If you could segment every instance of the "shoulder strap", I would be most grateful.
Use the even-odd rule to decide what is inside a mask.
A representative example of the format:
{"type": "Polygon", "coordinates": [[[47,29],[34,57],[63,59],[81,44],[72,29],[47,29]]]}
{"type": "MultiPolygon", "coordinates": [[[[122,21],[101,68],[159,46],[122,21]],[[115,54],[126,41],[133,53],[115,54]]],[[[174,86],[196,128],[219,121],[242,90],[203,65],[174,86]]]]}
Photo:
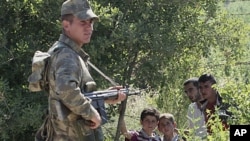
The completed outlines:
{"type": "MultiPolygon", "coordinates": [[[[114,86],[120,85],[117,83],[109,77],[106,75],[93,64],[88,60],[89,55],[82,49],[81,48],[79,52],[77,52],[80,57],[85,61],[87,62],[87,64],[100,74],[102,76],[114,86]]],[[[70,47],[69,45],[63,42],[59,41],[57,42],[59,42],[69,47],[70,47]]]]}
{"type": "Polygon", "coordinates": [[[44,80],[44,90],[45,92],[49,92],[49,86],[50,88],[49,84],[48,73],[53,59],[56,54],[59,53],[62,48],[65,48],[59,44],[58,45],[58,41],[55,43],[54,43],[51,49],[49,49],[48,53],[50,54],[50,58],[48,60],[47,64],[45,66],[44,75],[43,80],[44,78],[43,82],[44,80]]]}
{"type": "Polygon", "coordinates": [[[89,61],[87,61],[88,65],[90,66],[95,70],[108,81],[114,86],[120,85],[117,83],[112,79],[106,75],[101,71],[93,64],[89,61]]]}

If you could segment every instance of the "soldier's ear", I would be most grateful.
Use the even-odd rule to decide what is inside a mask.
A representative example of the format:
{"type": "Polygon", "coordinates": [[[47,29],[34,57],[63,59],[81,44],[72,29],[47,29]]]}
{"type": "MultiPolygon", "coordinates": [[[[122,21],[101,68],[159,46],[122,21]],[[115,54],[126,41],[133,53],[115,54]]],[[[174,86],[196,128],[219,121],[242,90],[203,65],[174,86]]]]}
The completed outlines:
{"type": "Polygon", "coordinates": [[[68,31],[69,30],[70,22],[66,20],[63,20],[62,22],[62,26],[65,31],[68,31]]]}
{"type": "Polygon", "coordinates": [[[173,125],[174,125],[174,128],[177,128],[177,123],[175,121],[173,125]]]}

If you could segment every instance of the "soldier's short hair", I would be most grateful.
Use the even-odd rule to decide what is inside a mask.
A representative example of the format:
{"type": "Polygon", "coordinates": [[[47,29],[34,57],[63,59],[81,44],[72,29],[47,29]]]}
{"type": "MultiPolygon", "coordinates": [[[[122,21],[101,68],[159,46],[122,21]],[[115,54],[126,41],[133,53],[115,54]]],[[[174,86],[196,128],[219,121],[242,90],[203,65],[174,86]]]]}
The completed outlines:
{"type": "Polygon", "coordinates": [[[73,21],[74,16],[71,14],[65,14],[67,15],[62,15],[61,17],[61,21],[64,21],[65,20],[70,22],[71,24],[73,21]]]}

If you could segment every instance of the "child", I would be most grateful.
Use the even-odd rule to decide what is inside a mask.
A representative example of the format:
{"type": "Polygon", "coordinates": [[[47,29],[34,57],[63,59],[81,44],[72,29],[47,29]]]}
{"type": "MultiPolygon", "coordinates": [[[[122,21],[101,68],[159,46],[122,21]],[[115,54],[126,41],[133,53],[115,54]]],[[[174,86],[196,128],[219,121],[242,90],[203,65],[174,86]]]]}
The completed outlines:
{"type": "Polygon", "coordinates": [[[163,135],[163,139],[161,140],[166,141],[183,141],[183,139],[179,136],[177,131],[176,128],[177,126],[173,115],[169,113],[163,113],[162,115],[161,113],[159,120],[158,129],[163,135]]]}
{"type": "Polygon", "coordinates": [[[121,126],[121,130],[123,134],[125,137],[125,141],[161,141],[160,136],[157,135],[154,131],[156,128],[158,124],[159,120],[160,113],[155,109],[153,108],[145,108],[141,113],[140,119],[140,123],[142,127],[140,131],[128,131],[126,128],[126,126],[124,120],[123,121],[121,126]]]}

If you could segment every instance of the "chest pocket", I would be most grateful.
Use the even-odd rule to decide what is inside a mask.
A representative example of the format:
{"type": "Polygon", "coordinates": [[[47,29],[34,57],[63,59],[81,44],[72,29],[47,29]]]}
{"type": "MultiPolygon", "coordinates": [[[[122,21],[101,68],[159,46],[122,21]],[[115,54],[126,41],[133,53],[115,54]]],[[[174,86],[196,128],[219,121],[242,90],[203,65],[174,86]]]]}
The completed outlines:
{"type": "Polygon", "coordinates": [[[96,84],[89,72],[88,68],[87,63],[83,61],[83,60],[79,55],[79,59],[82,67],[82,84],[83,82],[82,87],[83,85],[82,93],[91,92],[96,90],[96,84]]]}

